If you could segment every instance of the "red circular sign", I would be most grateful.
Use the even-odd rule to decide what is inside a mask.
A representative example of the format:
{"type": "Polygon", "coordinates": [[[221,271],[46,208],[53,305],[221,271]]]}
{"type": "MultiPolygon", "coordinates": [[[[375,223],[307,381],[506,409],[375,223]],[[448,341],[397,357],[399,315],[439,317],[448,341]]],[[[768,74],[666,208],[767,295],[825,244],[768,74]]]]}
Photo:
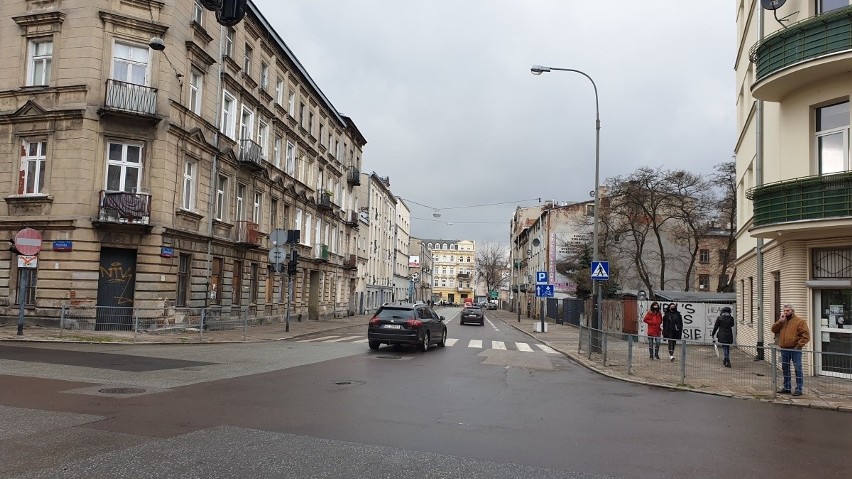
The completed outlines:
{"type": "Polygon", "coordinates": [[[15,247],[21,255],[35,255],[39,253],[41,249],[42,239],[41,234],[37,230],[30,228],[24,228],[15,235],[15,247]]]}

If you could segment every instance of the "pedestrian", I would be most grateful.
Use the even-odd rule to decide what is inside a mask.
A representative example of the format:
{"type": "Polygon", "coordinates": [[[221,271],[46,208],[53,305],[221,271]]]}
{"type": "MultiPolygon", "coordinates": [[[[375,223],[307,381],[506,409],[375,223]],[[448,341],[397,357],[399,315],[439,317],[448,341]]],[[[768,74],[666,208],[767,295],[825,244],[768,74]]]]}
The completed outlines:
{"type": "Polygon", "coordinates": [[[772,332],[777,335],[776,343],[781,349],[781,356],[783,379],[783,388],[777,392],[785,395],[791,393],[791,385],[790,362],[794,365],[796,377],[796,389],[792,393],[793,397],[802,395],[803,385],[802,356],[802,349],[810,342],[810,334],[806,321],[795,314],[795,310],[791,304],[784,304],[780,318],[772,326],[772,332]]]}
{"type": "Polygon", "coordinates": [[[650,310],[646,312],[643,321],[648,325],[647,330],[649,353],[650,359],[660,359],[659,354],[662,318],[659,305],[656,301],[651,304],[650,310]]]}
{"type": "Polygon", "coordinates": [[[676,342],[682,338],[683,324],[683,319],[681,314],[677,309],[676,303],[671,303],[667,308],[663,317],[663,336],[668,339],[668,352],[670,357],[670,361],[674,361],[674,351],[676,342]]]}
{"type": "Polygon", "coordinates": [[[717,342],[721,345],[724,353],[723,360],[723,366],[731,368],[730,355],[730,347],[734,340],[734,336],[733,329],[735,325],[735,321],[731,314],[731,308],[726,306],[721,309],[720,314],[715,321],[711,336],[717,342]]]}

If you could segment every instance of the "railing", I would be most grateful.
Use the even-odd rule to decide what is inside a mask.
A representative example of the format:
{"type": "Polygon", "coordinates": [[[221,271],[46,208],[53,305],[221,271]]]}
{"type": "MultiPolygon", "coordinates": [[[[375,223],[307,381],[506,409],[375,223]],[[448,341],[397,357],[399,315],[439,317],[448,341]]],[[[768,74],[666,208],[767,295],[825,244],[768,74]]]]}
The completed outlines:
{"type": "Polygon", "coordinates": [[[120,191],[112,191],[102,190],[100,193],[98,221],[110,223],[119,223],[149,225],[150,221],[151,197],[150,193],[132,193],[120,191]]]}
{"type": "Polygon", "coordinates": [[[345,222],[347,226],[356,227],[357,229],[359,223],[358,218],[358,212],[354,211],[348,211],[346,214],[346,218],[345,222]]]}
{"type": "Polygon", "coordinates": [[[157,104],[157,89],[141,85],[134,84],[111,79],[106,80],[105,104],[106,108],[138,114],[149,115],[155,115],[157,104]]]}
{"type": "Polygon", "coordinates": [[[357,256],[354,254],[350,254],[346,260],[344,266],[350,269],[357,269],[357,256]]]}
{"type": "Polygon", "coordinates": [[[354,167],[350,167],[350,168],[347,174],[347,182],[351,185],[356,186],[360,186],[360,172],[358,168],[354,167]]]}
{"type": "Polygon", "coordinates": [[[258,224],[250,221],[235,221],[235,243],[244,244],[259,246],[258,224]]]}
{"type": "Polygon", "coordinates": [[[758,81],[784,68],[830,54],[852,49],[852,7],[847,7],[824,14],[807,18],[778,31],[751,48],[751,59],[756,65],[756,80],[758,81]]]}
{"type": "Polygon", "coordinates": [[[240,142],[240,150],[239,161],[252,166],[263,167],[263,152],[260,145],[252,140],[248,139],[242,139],[240,142]]]}
{"type": "Polygon", "coordinates": [[[314,258],[319,260],[328,261],[329,257],[328,245],[319,243],[314,246],[314,258]]]}
{"type": "Polygon", "coordinates": [[[470,279],[471,275],[470,273],[458,273],[457,276],[458,279],[470,279]]]}
{"type": "Polygon", "coordinates": [[[332,196],[330,192],[325,191],[321,191],[318,195],[318,199],[317,204],[320,208],[331,209],[332,205],[332,201],[331,200],[332,196]]]}
{"type": "Polygon", "coordinates": [[[852,215],[852,173],[839,173],[835,174],[798,178],[764,185],[747,190],[746,197],[753,200],[754,212],[754,226],[759,226],[796,221],[847,217],[852,215]]]}

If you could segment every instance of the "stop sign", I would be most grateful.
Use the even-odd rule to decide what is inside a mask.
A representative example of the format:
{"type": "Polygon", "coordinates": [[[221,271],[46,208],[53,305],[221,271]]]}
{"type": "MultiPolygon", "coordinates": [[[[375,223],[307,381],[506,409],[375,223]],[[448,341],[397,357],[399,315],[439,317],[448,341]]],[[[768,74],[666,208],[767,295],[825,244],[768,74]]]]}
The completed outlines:
{"type": "Polygon", "coordinates": [[[26,255],[30,256],[38,254],[41,249],[42,239],[41,234],[37,230],[30,228],[24,228],[15,235],[15,247],[21,255],[26,255]]]}

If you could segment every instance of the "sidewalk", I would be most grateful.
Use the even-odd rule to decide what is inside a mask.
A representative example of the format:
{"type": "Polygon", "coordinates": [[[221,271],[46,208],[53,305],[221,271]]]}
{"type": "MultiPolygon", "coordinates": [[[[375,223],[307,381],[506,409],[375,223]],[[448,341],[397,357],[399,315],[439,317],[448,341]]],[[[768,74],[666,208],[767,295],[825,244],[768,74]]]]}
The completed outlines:
{"type": "MultiPolygon", "coordinates": [[[[722,368],[719,361],[708,352],[704,358],[689,357],[697,364],[689,363],[686,384],[680,384],[680,362],[660,361],[649,361],[644,352],[644,345],[636,345],[629,375],[625,351],[613,347],[605,367],[601,354],[579,353],[580,329],[572,325],[560,325],[548,320],[546,333],[534,332],[539,321],[522,316],[519,323],[516,313],[500,310],[488,310],[487,315],[491,320],[498,319],[556,350],[589,369],[615,379],[649,385],[738,398],[792,405],[852,412],[852,394],[832,394],[820,389],[815,377],[805,377],[805,395],[798,397],[779,395],[773,400],[770,388],[766,388],[765,362],[754,362],[751,356],[741,352],[733,358],[734,368],[722,368]]],[[[215,331],[186,330],[181,332],[141,333],[135,334],[123,331],[99,332],[84,330],[64,330],[27,326],[22,336],[16,336],[16,323],[0,324],[0,341],[23,341],[158,344],[176,344],[272,341],[290,339],[352,327],[361,326],[365,329],[370,316],[356,315],[351,317],[295,321],[291,319],[289,331],[285,331],[284,321],[251,325],[246,328],[215,331]]]]}

